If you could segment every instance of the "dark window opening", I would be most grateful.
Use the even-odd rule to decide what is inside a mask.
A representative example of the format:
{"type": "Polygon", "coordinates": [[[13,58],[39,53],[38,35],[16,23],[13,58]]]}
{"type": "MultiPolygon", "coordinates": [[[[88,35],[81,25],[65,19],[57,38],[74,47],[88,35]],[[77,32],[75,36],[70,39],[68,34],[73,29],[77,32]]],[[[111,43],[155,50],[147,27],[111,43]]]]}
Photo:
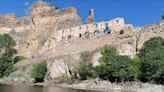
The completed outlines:
{"type": "Polygon", "coordinates": [[[121,29],[120,34],[124,34],[124,30],[122,30],[121,29]]]}
{"type": "Polygon", "coordinates": [[[71,35],[68,35],[68,39],[72,38],[71,37],[71,35]]]}
{"type": "Polygon", "coordinates": [[[119,21],[120,20],[116,20],[117,24],[119,21]]]}
{"type": "Polygon", "coordinates": [[[82,34],[79,34],[79,38],[83,37],[82,36],[82,34]]]}

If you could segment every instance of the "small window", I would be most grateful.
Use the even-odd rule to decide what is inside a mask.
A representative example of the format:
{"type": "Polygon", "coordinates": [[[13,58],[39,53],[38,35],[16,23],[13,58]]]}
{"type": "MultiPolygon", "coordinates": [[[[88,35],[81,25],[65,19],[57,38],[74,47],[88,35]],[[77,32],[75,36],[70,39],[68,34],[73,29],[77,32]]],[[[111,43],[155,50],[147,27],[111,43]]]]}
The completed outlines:
{"type": "Polygon", "coordinates": [[[79,34],[79,38],[83,37],[82,36],[82,34],[79,34]]]}
{"type": "Polygon", "coordinates": [[[124,34],[124,30],[122,30],[121,29],[120,34],[124,34]]]}
{"type": "Polygon", "coordinates": [[[119,20],[116,20],[117,23],[119,23],[119,20]]]}
{"type": "Polygon", "coordinates": [[[72,38],[71,37],[71,35],[68,35],[68,39],[72,38]]]}

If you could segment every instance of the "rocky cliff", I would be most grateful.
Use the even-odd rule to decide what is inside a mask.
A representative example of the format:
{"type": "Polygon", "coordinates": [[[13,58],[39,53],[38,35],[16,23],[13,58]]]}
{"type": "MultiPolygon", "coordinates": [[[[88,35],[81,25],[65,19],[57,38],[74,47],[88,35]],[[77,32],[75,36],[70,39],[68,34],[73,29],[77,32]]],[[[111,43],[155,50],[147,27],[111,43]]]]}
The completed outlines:
{"type": "MultiPolygon", "coordinates": [[[[120,55],[127,55],[132,57],[138,53],[138,49],[140,49],[145,41],[153,37],[158,37],[156,36],[164,37],[164,22],[162,21],[158,23],[149,26],[141,27],[137,28],[130,24],[126,24],[123,18],[116,18],[109,21],[104,21],[95,23],[94,18],[94,12],[92,8],[88,17],[85,24],[82,24],[81,20],[77,13],[76,9],[72,7],[68,8],[58,8],[47,3],[38,1],[40,2],[34,2],[32,6],[31,15],[16,19],[16,16],[12,14],[10,15],[0,15],[0,28],[1,34],[8,33],[14,38],[17,44],[16,48],[19,54],[28,58],[34,61],[39,59],[36,58],[45,58],[48,60],[49,70],[51,77],[56,77],[64,75],[72,76],[70,71],[74,71],[74,66],[78,65],[79,58],[80,53],[84,51],[90,51],[95,52],[93,62],[94,65],[98,65],[98,59],[101,55],[100,52],[100,48],[107,44],[115,46],[119,51],[120,55]]],[[[22,64],[20,68],[18,70],[22,71],[28,67],[23,66],[28,64],[22,64]]],[[[13,73],[13,76],[19,76],[20,73],[13,73]]],[[[28,63],[30,68],[34,62],[28,63]]],[[[30,72],[28,68],[26,73],[30,72]]]]}

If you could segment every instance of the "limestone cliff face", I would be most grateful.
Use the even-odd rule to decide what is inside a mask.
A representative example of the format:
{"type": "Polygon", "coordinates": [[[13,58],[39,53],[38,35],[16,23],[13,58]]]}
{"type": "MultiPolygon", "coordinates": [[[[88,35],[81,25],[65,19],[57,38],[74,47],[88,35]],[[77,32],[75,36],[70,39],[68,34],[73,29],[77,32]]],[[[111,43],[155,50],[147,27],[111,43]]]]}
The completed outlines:
{"type": "Polygon", "coordinates": [[[47,3],[43,2],[35,2],[34,4],[33,2],[31,14],[30,16],[23,17],[18,19],[16,27],[12,28],[10,33],[14,38],[16,40],[17,44],[16,48],[18,49],[18,53],[27,57],[39,56],[43,54],[53,47],[55,46],[55,40],[49,38],[50,35],[57,30],[62,29],[66,29],[66,28],[78,26],[82,24],[80,17],[77,14],[77,13],[76,9],[71,7],[70,8],[62,9],[64,8],[57,9],[47,3]]]}
{"type": "Polygon", "coordinates": [[[130,24],[126,24],[123,18],[116,18],[109,21],[104,21],[95,23],[94,18],[94,10],[91,8],[90,13],[86,21],[86,24],[82,24],[81,20],[77,13],[76,9],[72,7],[68,8],[57,8],[47,3],[38,1],[40,2],[34,2],[32,6],[31,15],[16,19],[16,16],[12,14],[8,15],[0,15],[0,28],[1,34],[5,33],[9,33],[15,39],[17,43],[16,49],[17,49],[19,54],[29,58],[36,57],[42,57],[51,58],[57,56],[63,55],[80,53],[87,50],[92,51],[102,47],[106,44],[113,45],[117,47],[121,55],[125,55],[134,56],[138,51],[138,49],[142,47],[143,43],[152,37],[160,36],[164,38],[164,31],[163,33],[164,28],[163,21],[156,24],[145,27],[137,28],[130,24]]]}
{"type": "Polygon", "coordinates": [[[16,24],[16,15],[14,14],[6,14],[4,15],[0,15],[0,27],[14,27],[16,24]]]}
{"type": "Polygon", "coordinates": [[[31,65],[37,63],[34,61],[39,61],[38,58],[47,58],[48,62],[48,67],[51,78],[59,77],[65,75],[70,76],[74,76],[75,71],[77,66],[79,62],[80,54],[84,51],[90,51],[94,52],[93,61],[93,65],[96,66],[99,64],[98,60],[101,56],[100,50],[105,44],[111,45],[117,47],[120,55],[127,55],[132,57],[137,54],[139,49],[142,47],[143,43],[153,37],[158,37],[156,36],[164,37],[164,22],[162,21],[158,23],[149,26],[136,28],[130,24],[126,24],[124,18],[116,18],[109,21],[104,21],[95,23],[94,18],[94,11],[90,9],[90,13],[86,21],[86,24],[82,24],[81,20],[77,13],[76,9],[72,7],[63,9],[64,8],[57,8],[48,4],[44,2],[34,2],[32,8],[31,15],[16,19],[16,16],[12,14],[10,15],[0,15],[0,34],[9,33],[13,37],[17,44],[15,48],[17,49],[19,54],[28,58],[33,58],[28,61],[33,60],[30,62],[26,61],[23,65],[18,65],[19,71],[15,72],[17,74],[13,74],[13,76],[22,76],[26,75],[23,71],[26,69],[25,73],[27,73],[26,77],[30,79],[29,76],[29,70],[32,66],[31,65]],[[28,68],[27,65],[28,62],[28,68]]]}

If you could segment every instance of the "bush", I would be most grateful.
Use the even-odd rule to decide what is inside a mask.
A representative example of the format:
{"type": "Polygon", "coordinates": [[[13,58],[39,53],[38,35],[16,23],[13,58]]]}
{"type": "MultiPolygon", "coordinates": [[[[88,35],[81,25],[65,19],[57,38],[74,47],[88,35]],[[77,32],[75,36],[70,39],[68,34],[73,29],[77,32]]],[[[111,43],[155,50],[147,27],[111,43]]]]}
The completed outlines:
{"type": "Polygon", "coordinates": [[[106,45],[101,51],[102,57],[100,58],[101,64],[100,66],[94,67],[92,65],[90,61],[92,60],[92,56],[91,53],[88,52],[82,53],[81,58],[82,63],[80,65],[79,72],[82,79],[93,78],[99,77],[99,78],[103,79],[107,79],[111,81],[117,80],[118,81],[129,81],[137,79],[137,78],[140,79],[145,82],[152,80],[155,82],[157,82],[164,83],[164,39],[163,39],[159,37],[154,37],[156,38],[152,38],[144,43],[143,47],[140,49],[140,53],[137,55],[132,59],[131,58],[127,56],[123,56],[119,55],[117,49],[111,46],[106,45]]]}
{"type": "Polygon", "coordinates": [[[164,67],[163,69],[164,65],[164,47],[160,47],[162,48],[157,48],[147,53],[146,54],[144,58],[143,58],[141,63],[141,67],[140,69],[142,73],[142,77],[145,77],[147,79],[160,78],[164,78],[164,67]]]}
{"type": "Polygon", "coordinates": [[[103,64],[103,65],[98,66],[94,69],[96,70],[99,77],[99,78],[104,79],[105,79],[105,80],[109,78],[110,75],[111,77],[111,71],[112,71],[110,66],[108,65],[103,64]]]}
{"type": "Polygon", "coordinates": [[[90,64],[93,56],[93,53],[89,52],[90,51],[86,51],[82,53],[81,54],[80,58],[81,57],[80,61],[81,59],[81,63],[88,64],[90,64]]]}
{"type": "Polygon", "coordinates": [[[81,53],[81,57],[80,61],[81,59],[80,65],[78,70],[81,80],[86,80],[88,78],[95,78],[97,76],[97,72],[93,69],[95,68],[93,67],[91,62],[93,54],[90,52],[86,51],[86,52],[81,53]]]}
{"type": "Polygon", "coordinates": [[[15,41],[11,38],[13,37],[11,37],[7,34],[3,34],[5,35],[0,35],[0,77],[7,76],[12,72],[14,71],[14,65],[13,67],[14,63],[14,55],[18,52],[13,48],[16,44],[15,41]]]}
{"type": "MultiPolygon", "coordinates": [[[[103,79],[110,79],[108,78],[112,79],[111,81],[114,81],[112,80],[114,79],[118,81],[119,80],[125,81],[123,80],[127,79],[125,80],[136,79],[138,77],[139,73],[139,68],[137,62],[139,61],[133,62],[133,60],[127,56],[120,56],[118,53],[117,49],[113,47],[109,46],[106,45],[106,47],[105,45],[101,52],[102,54],[102,56],[100,60],[103,61],[102,65],[101,65],[97,67],[96,68],[98,72],[99,77],[103,79]]],[[[137,60],[136,58],[135,60],[137,60]]]]}
{"type": "Polygon", "coordinates": [[[111,46],[106,45],[102,48],[101,52],[102,56],[100,59],[101,62],[109,63],[108,62],[113,60],[118,56],[118,52],[117,49],[111,46]]]}
{"type": "Polygon", "coordinates": [[[139,51],[140,52],[139,55],[140,57],[144,57],[147,52],[148,54],[148,52],[153,50],[157,48],[161,48],[159,47],[164,46],[164,40],[160,37],[155,37],[153,38],[152,38],[145,42],[143,46],[139,51]]]}
{"type": "Polygon", "coordinates": [[[44,80],[44,78],[47,72],[47,64],[45,60],[44,60],[40,62],[39,63],[34,65],[32,70],[31,73],[31,77],[36,79],[34,80],[37,82],[43,82],[44,80]]]}
{"type": "Polygon", "coordinates": [[[156,80],[157,78],[157,82],[160,78],[161,79],[164,81],[164,39],[163,39],[160,37],[156,37],[152,38],[144,43],[143,47],[140,50],[139,56],[141,59],[140,69],[141,73],[141,81],[142,81],[146,82],[152,80],[156,80]]]}
{"type": "Polygon", "coordinates": [[[12,72],[14,71],[14,67],[12,62],[7,62],[2,60],[1,62],[0,60],[0,77],[7,76],[12,72]]]}
{"type": "Polygon", "coordinates": [[[114,60],[116,61],[112,61],[110,65],[110,66],[112,70],[111,76],[116,78],[117,80],[120,79],[123,81],[126,79],[127,80],[131,79],[131,78],[135,79],[134,78],[138,77],[139,72],[139,68],[138,67],[132,60],[133,59],[131,59],[127,56],[119,56],[114,60]]]}
{"type": "Polygon", "coordinates": [[[14,59],[14,64],[25,59],[27,59],[23,56],[16,56],[14,59]]]}

